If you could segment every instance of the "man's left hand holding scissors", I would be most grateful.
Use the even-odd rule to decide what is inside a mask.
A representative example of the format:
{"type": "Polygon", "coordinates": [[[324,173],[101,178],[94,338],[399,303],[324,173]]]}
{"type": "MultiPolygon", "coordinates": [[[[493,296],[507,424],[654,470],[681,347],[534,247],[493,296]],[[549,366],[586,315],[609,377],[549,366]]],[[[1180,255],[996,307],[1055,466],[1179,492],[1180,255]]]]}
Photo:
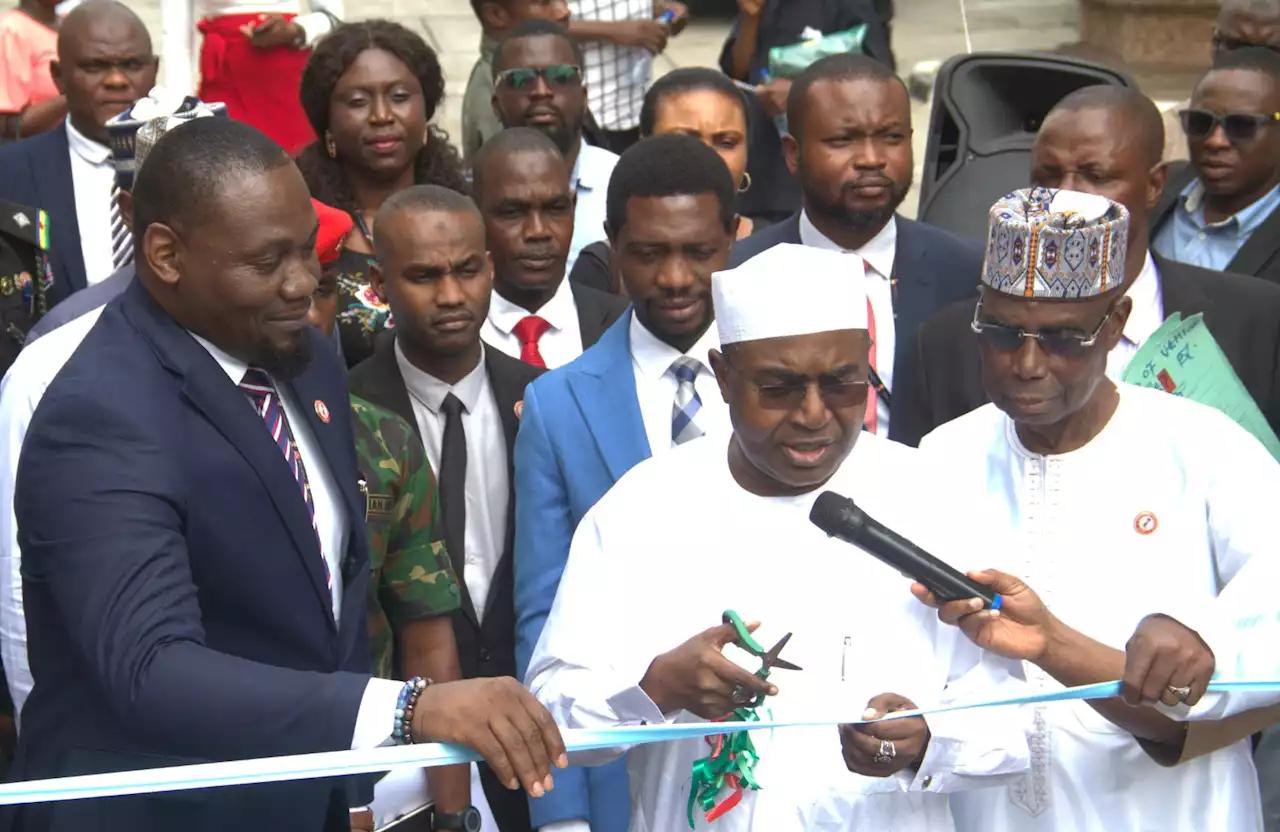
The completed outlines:
{"type": "MultiPolygon", "coordinates": [[[[776,686],[734,663],[722,654],[723,647],[739,642],[739,632],[732,623],[722,623],[695,636],[674,649],[655,658],[639,685],[664,714],[685,710],[705,719],[712,720],[722,718],[744,704],[735,700],[735,692],[748,691],[752,695],[777,695],[776,686]]],[[[745,625],[749,633],[759,626],[758,621],[745,625]]]]}

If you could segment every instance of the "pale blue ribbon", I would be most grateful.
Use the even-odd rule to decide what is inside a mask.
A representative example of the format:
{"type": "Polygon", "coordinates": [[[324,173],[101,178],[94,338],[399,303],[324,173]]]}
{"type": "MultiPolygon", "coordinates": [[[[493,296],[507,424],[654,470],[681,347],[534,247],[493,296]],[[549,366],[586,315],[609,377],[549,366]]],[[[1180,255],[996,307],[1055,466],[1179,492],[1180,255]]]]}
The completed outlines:
{"type": "MultiPolygon", "coordinates": [[[[420,744],[212,763],[0,784],[0,805],[19,804],[128,795],[343,776],[464,763],[482,759],[470,749],[444,744],[420,744]]],[[[689,723],[562,730],[568,752],[574,752],[703,737],[738,731],[864,723],[861,710],[847,718],[770,721],[747,723],[689,723]]],[[[882,719],[890,720],[980,708],[1072,700],[1089,700],[1119,696],[1120,682],[1108,682],[1025,696],[982,701],[924,710],[893,712],[882,719]]],[[[1280,692],[1280,680],[1272,681],[1220,681],[1210,684],[1209,691],[1228,693],[1251,692],[1280,692]]]]}

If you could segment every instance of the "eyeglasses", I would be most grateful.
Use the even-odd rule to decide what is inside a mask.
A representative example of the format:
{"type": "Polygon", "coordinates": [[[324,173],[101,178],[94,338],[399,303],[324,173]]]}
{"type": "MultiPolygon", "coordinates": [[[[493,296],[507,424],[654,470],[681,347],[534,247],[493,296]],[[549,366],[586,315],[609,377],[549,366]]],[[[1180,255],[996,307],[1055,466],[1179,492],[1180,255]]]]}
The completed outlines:
{"type": "Polygon", "coordinates": [[[543,79],[549,87],[559,87],[580,86],[582,82],[582,68],[575,65],[553,65],[544,67],[516,68],[502,71],[497,76],[496,81],[512,91],[525,91],[535,86],[539,78],[543,79]]]}
{"type": "Polygon", "coordinates": [[[1110,307],[1093,332],[1088,337],[1077,332],[1054,330],[1045,330],[1029,332],[1020,328],[981,320],[982,306],[980,301],[976,306],[971,328],[978,336],[983,345],[1002,352],[1013,352],[1019,350],[1027,338],[1035,339],[1047,354],[1067,358],[1077,358],[1086,355],[1098,342],[1103,328],[1115,310],[1115,303],[1110,307]]]}
{"type": "MultiPolygon", "coordinates": [[[[802,406],[811,384],[816,384],[820,396],[827,407],[833,410],[850,408],[866,403],[870,385],[867,379],[855,380],[829,374],[822,374],[816,378],[787,374],[783,379],[765,384],[748,377],[744,380],[755,389],[760,407],[771,410],[794,411],[802,406]]],[[[726,362],[737,372],[745,374],[731,363],[726,356],[726,362]]]]}
{"type": "Polygon", "coordinates": [[[1247,48],[1261,48],[1280,53],[1280,47],[1270,43],[1256,43],[1226,36],[1215,30],[1212,36],[1212,47],[1215,52],[1229,52],[1247,48]]]}
{"type": "Polygon", "coordinates": [[[1221,115],[1202,109],[1189,109],[1178,112],[1183,130],[1189,139],[1198,141],[1208,138],[1219,125],[1230,142],[1247,142],[1254,139],[1260,129],[1280,120],[1280,112],[1268,114],[1232,113],[1221,115]]]}

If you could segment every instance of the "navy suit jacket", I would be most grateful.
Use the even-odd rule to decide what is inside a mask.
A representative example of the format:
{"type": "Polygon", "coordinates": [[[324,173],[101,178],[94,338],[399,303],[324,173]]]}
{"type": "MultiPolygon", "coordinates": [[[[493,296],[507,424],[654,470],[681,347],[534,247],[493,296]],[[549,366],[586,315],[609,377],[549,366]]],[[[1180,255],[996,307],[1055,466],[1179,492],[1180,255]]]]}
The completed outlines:
{"type": "MultiPolygon", "coordinates": [[[[891,397],[889,438],[901,441],[905,428],[904,419],[914,406],[908,399],[915,392],[907,380],[914,378],[917,352],[913,347],[918,326],[934,314],[955,301],[977,296],[984,256],[984,243],[898,216],[894,274],[898,287],[895,305],[895,349],[891,397]]],[[[729,263],[730,269],[779,243],[801,244],[799,213],[784,222],[769,227],[734,244],[729,263]]]]}
{"type": "MultiPolygon", "coordinates": [[[[82,254],[67,132],[63,125],[50,131],[0,147],[0,198],[37,208],[46,212],[49,221],[50,259],[54,282],[47,288],[47,300],[50,307],[87,285],[86,268],[82,254]]],[[[103,202],[105,207],[108,194],[104,193],[103,202]]]]}
{"type": "MultiPolygon", "coordinates": [[[[332,472],[350,522],[339,627],[335,623],[318,541],[296,481],[259,416],[217,362],[135,283],[113,300],[47,391],[30,424],[18,468],[15,497],[34,688],[26,705],[12,776],[21,780],[209,761],[348,749],[370,667],[365,625],[369,563],[345,382],[329,341],[309,329],[314,355],[304,372],[280,386],[291,388],[332,472]],[[313,401],[327,402],[328,421],[318,418],[313,401]]],[[[27,830],[129,830],[198,832],[234,829],[324,830],[349,828],[345,780],[321,780],[34,805],[11,811],[0,828],[27,830]]]]}
{"type": "MultiPolygon", "coordinates": [[[[568,556],[572,535],[585,513],[631,468],[651,455],[637,396],[629,344],[630,311],[619,318],[594,345],[574,361],[540,377],[526,389],[515,453],[516,527],[514,573],[517,666],[522,678],[550,611],[568,556]]],[[[571,769],[556,774],[556,789],[530,805],[534,829],[556,821],[589,817],[592,832],[625,832],[631,815],[625,758],[597,768],[571,769]]]]}

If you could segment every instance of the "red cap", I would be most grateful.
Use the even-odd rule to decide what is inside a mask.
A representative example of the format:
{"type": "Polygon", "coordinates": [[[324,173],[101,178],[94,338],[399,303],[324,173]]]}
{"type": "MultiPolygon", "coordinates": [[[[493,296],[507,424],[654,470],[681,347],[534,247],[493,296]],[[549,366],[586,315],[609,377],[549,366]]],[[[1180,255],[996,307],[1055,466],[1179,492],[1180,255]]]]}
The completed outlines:
{"type": "Polygon", "coordinates": [[[354,224],[348,213],[312,199],[313,206],[318,216],[319,224],[316,247],[320,264],[325,265],[335,261],[342,251],[343,245],[354,224]]]}

